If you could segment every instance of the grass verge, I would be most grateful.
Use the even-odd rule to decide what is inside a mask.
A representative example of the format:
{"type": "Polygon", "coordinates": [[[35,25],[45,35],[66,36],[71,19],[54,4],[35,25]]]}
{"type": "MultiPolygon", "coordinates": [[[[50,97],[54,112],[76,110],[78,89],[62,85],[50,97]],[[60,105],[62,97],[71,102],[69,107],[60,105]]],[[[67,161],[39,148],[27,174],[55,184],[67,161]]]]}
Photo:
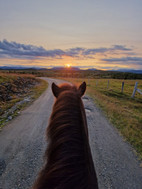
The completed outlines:
{"type": "MultiPolygon", "coordinates": [[[[30,82],[34,82],[34,85],[30,86],[28,89],[24,90],[22,89],[19,96],[19,92],[17,96],[17,94],[11,92],[12,99],[7,101],[5,101],[1,99],[0,104],[0,131],[4,125],[9,121],[18,115],[22,109],[29,105],[35,100],[45,91],[48,86],[48,84],[46,81],[39,79],[38,79],[31,75],[24,75],[18,74],[20,75],[11,74],[7,75],[3,74],[0,74],[0,84],[4,83],[7,87],[7,85],[9,86],[13,85],[14,82],[17,81],[17,78],[21,77],[25,79],[27,78],[30,79],[30,82]]],[[[18,87],[20,87],[21,83],[18,87]]],[[[24,81],[27,82],[27,80],[24,81]]],[[[29,80],[28,81],[29,83],[29,80]]]]}
{"type": "MultiPolygon", "coordinates": [[[[124,138],[126,140],[133,146],[137,153],[140,159],[142,159],[142,95],[138,94],[137,92],[134,99],[131,98],[131,97],[136,80],[125,80],[124,89],[123,93],[121,92],[122,80],[118,80],[110,79],[109,82],[109,88],[108,85],[108,80],[104,79],[89,79],[91,80],[85,79],[74,79],[70,78],[66,80],[76,84],[80,84],[82,81],[86,80],[87,86],[87,94],[91,96],[94,100],[95,102],[103,111],[112,124],[116,127],[124,138]]],[[[138,80],[138,88],[142,89],[142,80],[138,80]]]]}

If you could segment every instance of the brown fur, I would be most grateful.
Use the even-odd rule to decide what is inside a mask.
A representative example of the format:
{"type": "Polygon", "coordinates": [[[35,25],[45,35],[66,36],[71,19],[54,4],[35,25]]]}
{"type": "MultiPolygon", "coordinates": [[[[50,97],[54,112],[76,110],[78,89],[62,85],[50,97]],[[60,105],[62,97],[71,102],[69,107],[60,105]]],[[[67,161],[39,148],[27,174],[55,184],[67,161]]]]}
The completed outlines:
{"type": "Polygon", "coordinates": [[[48,147],[45,154],[46,160],[45,166],[40,173],[38,178],[35,183],[33,189],[98,189],[97,179],[92,159],[89,143],[88,136],[88,132],[85,112],[81,97],[84,93],[86,88],[86,83],[78,88],[74,86],[68,85],[64,85],[59,87],[52,83],[52,89],[54,94],[57,98],[55,103],[53,109],[49,125],[47,129],[47,137],[49,142],[48,147]]]}

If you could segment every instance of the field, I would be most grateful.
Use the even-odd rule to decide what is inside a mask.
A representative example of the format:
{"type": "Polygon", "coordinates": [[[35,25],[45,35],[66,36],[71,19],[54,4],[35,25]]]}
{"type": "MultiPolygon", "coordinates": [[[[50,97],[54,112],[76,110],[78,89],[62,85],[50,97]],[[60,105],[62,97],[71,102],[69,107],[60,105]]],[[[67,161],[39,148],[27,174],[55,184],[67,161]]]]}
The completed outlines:
{"type": "MultiPolygon", "coordinates": [[[[142,160],[142,95],[136,92],[135,98],[131,98],[134,87],[136,81],[138,81],[138,88],[142,90],[142,80],[128,80],[127,81],[126,76],[132,76],[136,79],[137,75],[134,74],[132,75],[116,73],[106,73],[105,78],[104,78],[104,73],[99,72],[81,71],[75,73],[71,70],[66,73],[66,70],[59,72],[61,71],[45,71],[41,72],[31,71],[31,75],[29,75],[30,71],[23,71],[23,73],[16,73],[19,71],[12,71],[15,73],[0,73],[0,83],[11,83],[19,77],[26,78],[30,78],[35,80],[35,76],[47,76],[60,78],[65,79],[71,82],[79,85],[82,81],[86,81],[87,85],[87,94],[91,96],[95,102],[101,109],[108,118],[111,123],[117,128],[120,134],[124,136],[124,140],[127,140],[134,148],[139,155],[142,160]],[[126,80],[118,79],[109,79],[113,77],[117,78],[124,77],[126,80]],[[122,94],[121,87],[124,80],[124,90],[122,94]],[[69,76],[74,77],[77,75],[77,78],[69,78],[69,76]],[[85,79],[89,77],[91,79],[85,79]],[[109,87],[108,84],[108,79],[109,81],[109,87]]],[[[44,91],[47,86],[45,82],[40,80],[40,84],[37,84],[27,90],[27,93],[19,95],[12,94],[12,99],[5,102],[3,101],[0,102],[0,117],[3,112],[10,108],[16,103],[20,101],[26,97],[24,96],[32,96],[32,100],[36,98],[44,91]]],[[[0,125],[4,124],[0,121],[0,125]]]]}
{"type": "Polygon", "coordinates": [[[18,74],[10,74],[0,73],[0,129],[4,126],[6,122],[7,122],[13,118],[19,113],[20,113],[20,110],[32,102],[41,95],[41,94],[47,87],[47,82],[44,81],[39,79],[36,79],[35,76],[27,74],[26,75],[18,74]]]}
{"type": "MultiPolygon", "coordinates": [[[[91,96],[95,102],[103,111],[113,125],[118,129],[120,134],[124,136],[124,140],[127,140],[135,149],[141,159],[142,159],[142,95],[140,95],[137,91],[134,99],[131,98],[131,97],[136,80],[121,80],[109,79],[109,87],[108,84],[108,80],[106,79],[78,79],[68,78],[67,80],[73,83],[78,84],[85,80],[87,84],[87,94],[91,96]],[[122,81],[124,81],[124,89],[123,94],[121,91],[122,81]]],[[[138,88],[142,89],[142,80],[137,80],[138,82],[138,88]]]]}

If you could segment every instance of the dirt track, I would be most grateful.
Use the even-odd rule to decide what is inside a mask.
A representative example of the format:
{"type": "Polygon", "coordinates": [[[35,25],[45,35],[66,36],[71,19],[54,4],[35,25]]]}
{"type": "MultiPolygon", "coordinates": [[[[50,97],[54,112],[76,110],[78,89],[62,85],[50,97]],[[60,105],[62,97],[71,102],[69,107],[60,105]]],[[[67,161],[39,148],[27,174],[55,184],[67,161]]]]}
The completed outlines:
{"type": "MultiPolygon", "coordinates": [[[[46,146],[45,136],[45,132],[48,122],[49,117],[51,113],[54,100],[52,93],[51,92],[50,85],[54,80],[57,84],[62,81],[51,79],[46,79],[49,83],[49,87],[40,98],[35,101],[31,106],[27,108],[22,112],[20,116],[11,121],[3,130],[0,134],[0,189],[28,189],[32,184],[38,172],[42,165],[43,161],[43,156],[46,146]]],[[[100,110],[97,109],[93,102],[89,97],[85,96],[83,99],[86,110],[90,139],[90,143],[93,157],[98,177],[100,189],[142,189],[142,168],[140,168],[140,163],[137,159],[130,146],[130,145],[123,141],[123,139],[118,133],[115,128],[113,128],[102,114],[100,110]]]]}

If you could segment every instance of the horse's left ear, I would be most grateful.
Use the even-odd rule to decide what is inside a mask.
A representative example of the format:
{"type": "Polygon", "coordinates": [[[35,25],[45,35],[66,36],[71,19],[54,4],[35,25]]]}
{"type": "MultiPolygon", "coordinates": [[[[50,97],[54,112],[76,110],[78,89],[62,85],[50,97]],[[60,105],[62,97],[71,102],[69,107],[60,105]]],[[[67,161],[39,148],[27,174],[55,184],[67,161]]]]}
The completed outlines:
{"type": "Polygon", "coordinates": [[[60,88],[54,83],[52,83],[52,91],[55,97],[57,98],[60,92],[60,88]]]}
{"type": "Polygon", "coordinates": [[[83,82],[79,87],[78,89],[80,96],[83,96],[86,90],[86,82],[83,82]]]}

